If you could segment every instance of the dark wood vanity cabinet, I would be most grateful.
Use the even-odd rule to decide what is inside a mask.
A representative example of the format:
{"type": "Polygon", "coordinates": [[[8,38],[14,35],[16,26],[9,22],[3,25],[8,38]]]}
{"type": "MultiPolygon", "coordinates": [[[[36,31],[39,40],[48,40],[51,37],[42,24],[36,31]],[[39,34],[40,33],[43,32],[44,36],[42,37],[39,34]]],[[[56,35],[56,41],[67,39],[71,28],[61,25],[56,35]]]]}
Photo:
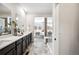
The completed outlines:
{"type": "Polygon", "coordinates": [[[25,36],[25,42],[26,46],[24,47],[28,48],[28,36],[25,36]]]}
{"type": "Polygon", "coordinates": [[[12,49],[5,55],[16,55],[16,51],[14,47],[13,49],[12,49]]]}
{"type": "Polygon", "coordinates": [[[25,51],[32,42],[32,33],[29,34],[23,38],[23,54],[25,51]]]}
{"type": "Polygon", "coordinates": [[[17,53],[16,51],[17,55],[21,55],[25,53],[26,50],[31,43],[32,39],[32,34],[33,33],[29,34],[26,36],[25,36],[17,41],[16,43],[15,41],[16,47],[16,49],[17,53]]]}
{"type": "Polygon", "coordinates": [[[22,39],[22,38],[15,42],[16,46],[14,47],[16,47],[16,51],[17,55],[22,55],[23,52],[22,47],[23,49],[22,43],[23,45],[22,39]]]}
{"type": "Polygon", "coordinates": [[[23,54],[25,52],[27,47],[26,42],[27,44],[26,39],[26,37],[24,37],[23,40],[23,54]]]}
{"type": "Polygon", "coordinates": [[[30,39],[29,41],[29,34],[27,37],[28,47],[29,45],[30,41],[29,43],[30,39]]]}
{"type": "Polygon", "coordinates": [[[30,43],[32,43],[32,34],[31,32],[29,36],[30,38],[30,43]]]}
{"type": "Polygon", "coordinates": [[[25,52],[27,48],[28,50],[28,46],[31,44],[32,38],[32,33],[29,34],[19,39],[15,42],[11,44],[0,50],[0,55],[23,55],[25,52]]]}
{"type": "Polygon", "coordinates": [[[13,43],[4,48],[0,50],[0,55],[16,55],[15,44],[16,43],[13,43]]]}

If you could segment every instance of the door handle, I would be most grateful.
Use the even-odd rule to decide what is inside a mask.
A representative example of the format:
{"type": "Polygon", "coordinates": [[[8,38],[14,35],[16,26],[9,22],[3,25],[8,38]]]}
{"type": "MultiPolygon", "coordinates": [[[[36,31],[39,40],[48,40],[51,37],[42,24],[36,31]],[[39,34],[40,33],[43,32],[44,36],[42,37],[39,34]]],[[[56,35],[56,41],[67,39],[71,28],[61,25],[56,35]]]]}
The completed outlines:
{"type": "Polygon", "coordinates": [[[56,40],[56,38],[53,39],[56,40]]]}

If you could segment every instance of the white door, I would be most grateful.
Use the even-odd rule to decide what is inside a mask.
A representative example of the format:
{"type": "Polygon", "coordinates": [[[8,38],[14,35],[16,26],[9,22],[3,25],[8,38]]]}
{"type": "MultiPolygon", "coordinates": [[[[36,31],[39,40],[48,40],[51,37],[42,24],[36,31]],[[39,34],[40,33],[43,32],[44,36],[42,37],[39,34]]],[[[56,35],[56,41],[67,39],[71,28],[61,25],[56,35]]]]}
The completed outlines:
{"type": "Polygon", "coordinates": [[[53,42],[53,51],[54,53],[52,54],[57,55],[59,54],[59,34],[58,36],[59,30],[59,16],[58,18],[59,14],[58,15],[59,11],[59,4],[53,4],[53,11],[52,16],[53,14],[53,20],[54,20],[52,24],[53,24],[53,34],[52,38],[53,36],[52,42],[53,40],[52,44],[53,42]]]}

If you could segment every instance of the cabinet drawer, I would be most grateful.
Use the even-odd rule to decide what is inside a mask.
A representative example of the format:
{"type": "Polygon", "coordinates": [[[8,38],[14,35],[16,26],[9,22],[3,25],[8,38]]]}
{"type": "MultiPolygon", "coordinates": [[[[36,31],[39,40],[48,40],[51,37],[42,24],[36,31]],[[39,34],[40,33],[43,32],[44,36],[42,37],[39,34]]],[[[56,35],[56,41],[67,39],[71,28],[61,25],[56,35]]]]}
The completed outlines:
{"type": "Polygon", "coordinates": [[[15,48],[15,43],[13,43],[0,50],[0,55],[4,55],[12,49],[15,48]]]}

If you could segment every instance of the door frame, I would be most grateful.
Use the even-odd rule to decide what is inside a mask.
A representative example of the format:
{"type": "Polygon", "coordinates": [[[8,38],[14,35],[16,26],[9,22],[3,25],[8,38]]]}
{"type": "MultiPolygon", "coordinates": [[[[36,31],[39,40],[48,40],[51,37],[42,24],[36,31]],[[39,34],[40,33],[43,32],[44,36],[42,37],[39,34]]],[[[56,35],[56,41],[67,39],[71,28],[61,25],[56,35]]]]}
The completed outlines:
{"type": "Polygon", "coordinates": [[[59,55],[59,6],[61,5],[59,3],[55,3],[53,4],[53,12],[52,12],[52,16],[54,21],[52,24],[53,24],[53,27],[54,29],[53,29],[53,36],[52,36],[52,40],[53,42],[52,42],[52,46],[53,46],[53,55],[59,55]],[[56,40],[55,40],[56,37],[56,40]],[[54,23],[54,24],[53,23],[54,23]]]}

